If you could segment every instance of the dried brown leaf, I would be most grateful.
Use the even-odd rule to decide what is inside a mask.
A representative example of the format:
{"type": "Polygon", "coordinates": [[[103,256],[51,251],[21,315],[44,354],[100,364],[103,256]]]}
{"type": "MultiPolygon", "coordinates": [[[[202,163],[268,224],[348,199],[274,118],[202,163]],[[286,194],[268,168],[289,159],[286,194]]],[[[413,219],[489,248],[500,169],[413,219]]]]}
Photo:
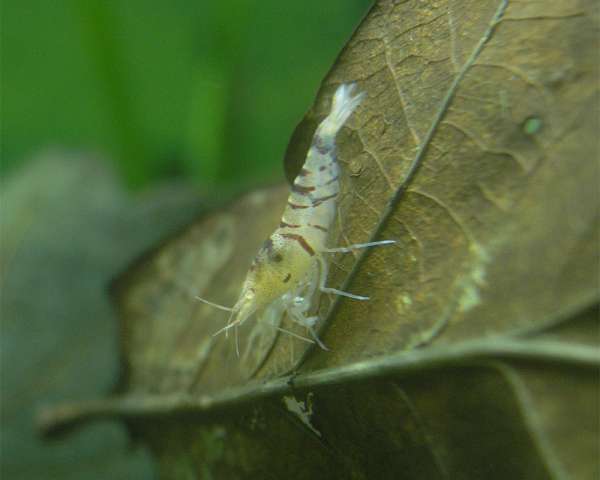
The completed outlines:
{"type": "MultiPolygon", "coordinates": [[[[369,302],[322,298],[319,308],[322,338],[332,351],[322,351],[286,337],[266,333],[250,356],[237,361],[232,339],[211,336],[226,320],[225,314],[191,300],[194,293],[222,303],[233,304],[252,255],[277,223],[287,192],[284,187],[255,193],[193,226],[125,276],[116,288],[123,321],[124,398],[88,414],[137,414],[182,415],[153,424],[137,421],[134,426],[159,456],[165,478],[207,467],[216,477],[313,478],[317,475],[347,478],[393,478],[401,471],[406,478],[591,478],[600,472],[597,458],[598,392],[598,251],[598,10],[592,1],[519,2],[515,1],[380,1],[373,7],[325,79],[313,108],[295,133],[287,155],[286,171],[296,171],[318,119],[327,111],[332,93],[340,83],[355,81],[368,96],[339,139],[343,176],[338,228],[332,240],[340,245],[378,239],[397,239],[397,245],[334,258],[330,285],[372,297],[369,302]],[[296,367],[299,376],[276,378],[296,367]],[[271,381],[246,383],[251,375],[271,381]]],[[[246,344],[251,328],[242,329],[241,345],[246,344]]]]}

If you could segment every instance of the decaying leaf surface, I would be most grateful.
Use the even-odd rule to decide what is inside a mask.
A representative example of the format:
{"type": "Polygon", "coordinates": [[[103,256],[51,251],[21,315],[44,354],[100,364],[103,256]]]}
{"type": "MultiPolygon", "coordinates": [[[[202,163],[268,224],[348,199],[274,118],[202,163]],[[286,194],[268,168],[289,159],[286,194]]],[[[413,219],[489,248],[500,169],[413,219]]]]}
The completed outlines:
{"type": "MultiPolygon", "coordinates": [[[[195,300],[194,296],[200,294],[218,303],[232,305],[239,294],[239,290],[252,258],[266,237],[265,232],[272,231],[279,221],[280,209],[271,207],[284,204],[288,194],[286,186],[250,194],[225,211],[218,212],[195,224],[155,253],[148,259],[144,259],[114,286],[124,321],[121,336],[125,377],[123,382],[132,392],[170,393],[177,391],[212,391],[247,380],[246,371],[237,359],[232,338],[213,337],[213,333],[220,329],[227,319],[227,314],[195,300]]],[[[241,345],[245,346],[248,329],[242,329],[241,345]]]]}
{"type": "MultiPolygon", "coordinates": [[[[324,112],[328,95],[339,81],[355,79],[369,95],[342,145],[342,158],[347,160],[346,194],[341,205],[344,237],[352,243],[367,240],[380,225],[379,238],[398,238],[400,248],[376,250],[349,284],[349,290],[370,293],[374,301],[358,305],[343,301],[330,328],[343,324],[346,335],[326,334],[334,354],[316,354],[311,360],[315,366],[337,365],[352,358],[433,342],[443,343],[540,326],[552,320],[558,312],[596,296],[596,265],[591,261],[576,266],[577,277],[564,271],[598,229],[598,200],[595,182],[587,181],[597,174],[595,130],[597,126],[597,80],[594,69],[595,30],[590,11],[592,3],[553,2],[551,6],[493,1],[416,4],[409,2],[378,4],[347,47],[326,80],[314,112],[324,112]],[[416,162],[418,170],[399,199],[393,196],[416,162]],[[365,318],[374,319],[365,329],[365,318]],[[389,213],[382,223],[382,212],[389,213]]],[[[341,267],[352,269],[354,258],[340,258],[341,267]]],[[[331,282],[339,283],[348,276],[342,271],[331,282]]]]}
{"type": "MultiPolygon", "coordinates": [[[[275,336],[238,362],[232,340],[210,335],[226,322],[226,314],[192,301],[196,293],[221,303],[233,304],[253,253],[277,224],[287,193],[285,188],[258,191],[191,228],[128,273],[115,289],[123,320],[124,404],[107,410],[131,415],[139,398],[139,412],[160,412],[160,419],[131,421],[134,429],[154,448],[165,478],[193,477],[193,472],[228,478],[336,477],[347,478],[437,478],[592,478],[598,475],[598,308],[598,143],[597,6],[592,2],[441,1],[431,2],[381,0],[375,4],[326,77],[315,104],[293,138],[304,139],[328,108],[332,93],[341,82],[355,81],[367,97],[338,140],[343,174],[338,230],[331,240],[339,245],[377,239],[396,239],[398,244],[357,255],[335,256],[329,284],[372,297],[369,302],[322,298],[319,306],[322,338],[332,351],[320,351],[286,337],[275,336]],[[300,375],[280,381],[276,376],[295,367],[300,375]],[[227,390],[245,384],[250,375],[259,377],[241,390],[227,390]]],[[[301,140],[288,148],[289,172],[303,149],[301,140]]],[[[242,347],[251,333],[248,327],[240,333],[242,347]]]]}

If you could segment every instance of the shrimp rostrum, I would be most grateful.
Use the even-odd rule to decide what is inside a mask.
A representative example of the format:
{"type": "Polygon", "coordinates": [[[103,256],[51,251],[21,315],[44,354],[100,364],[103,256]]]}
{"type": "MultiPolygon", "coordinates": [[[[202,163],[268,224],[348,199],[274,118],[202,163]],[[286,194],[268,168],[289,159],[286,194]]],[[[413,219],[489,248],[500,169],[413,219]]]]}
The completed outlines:
{"type": "MultiPolygon", "coordinates": [[[[197,299],[216,307],[231,312],[227,325],[216,334],[238,327],[254,314],[278,301],[291,320],[308,329],[314,340],[304,339],[317,343],[326,350],[325,345],[320,341],[314,327],[319,317],[309,315],[313,297],[317,289],[322,292],[345,296],[357,300],[368,300],[368,297],[356,295],[325,286],[328,270],[327,254],[394,243],[390,240],[351,245],[339,248],[327,248],[326,244],[337,210],[337,200],[340,190],[339,174],[340,170],[336,157],[335,139],[338,132],[363,99],[364,93],[353,95],[355,84],[342,84],[335,92],[330,113],[317,128],[305,162],[293,185],[279,226],[265,242],[254,259],[243,284],[240,297],[232,308],[215,304],[199,297],[197,299]]],[[[273,327],[298,337],[290,331],[273,327]]]]}

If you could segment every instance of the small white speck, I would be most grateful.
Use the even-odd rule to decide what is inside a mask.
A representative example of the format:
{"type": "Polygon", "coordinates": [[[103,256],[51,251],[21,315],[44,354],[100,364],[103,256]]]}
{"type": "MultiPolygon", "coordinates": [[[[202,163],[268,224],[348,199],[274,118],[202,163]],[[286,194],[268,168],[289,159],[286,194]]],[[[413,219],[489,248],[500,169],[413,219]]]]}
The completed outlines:
{"type": "Polygon", "coordinates": [[[307,402],[297,400],[294,396],[284,396],[283,401],[289,411],[295,415],[312,431],[321,438],[322,434],[312,425],[310,419],[313,413],[312,398],[312,392],[307,395],[307,402]]]}

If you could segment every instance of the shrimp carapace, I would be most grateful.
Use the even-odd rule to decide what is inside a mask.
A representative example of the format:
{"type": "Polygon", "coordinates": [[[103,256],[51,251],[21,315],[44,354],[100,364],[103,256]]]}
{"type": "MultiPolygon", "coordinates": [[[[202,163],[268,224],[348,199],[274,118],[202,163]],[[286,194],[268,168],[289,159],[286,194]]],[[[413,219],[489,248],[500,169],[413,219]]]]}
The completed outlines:
{"type": "Polygon", "coordinates": [[[326,243],[337,212],[337,198],[340,192],[340,168],[337,161],[335,139],[337,134],[364,98],[364,92],[354,95],[355,84],[342,84],[334,94],[330,113],[317,128],[305,162],[293,185],[279,226],[265,242],[254,259],[243,284],[241,294],[234,307],[230,308],[221,306],[196,296],[201,301],[231,312],[228,324],[217,333],[239,326],[255,313],[268,307],[275,302],[283,302],[283,309],[293,321],[308,329],[316,343],[325,348],[317,336],[314,327],[319,317],[308,315],[317,287],[320,291],[349,297],[358,300],[365,300],[369,298],[325,287],[328,267],[324,254],[335,252],[346,252],[359,248],[396,243],[390,240],[352,245],[335,249],[327,248],[326,243]]]}

